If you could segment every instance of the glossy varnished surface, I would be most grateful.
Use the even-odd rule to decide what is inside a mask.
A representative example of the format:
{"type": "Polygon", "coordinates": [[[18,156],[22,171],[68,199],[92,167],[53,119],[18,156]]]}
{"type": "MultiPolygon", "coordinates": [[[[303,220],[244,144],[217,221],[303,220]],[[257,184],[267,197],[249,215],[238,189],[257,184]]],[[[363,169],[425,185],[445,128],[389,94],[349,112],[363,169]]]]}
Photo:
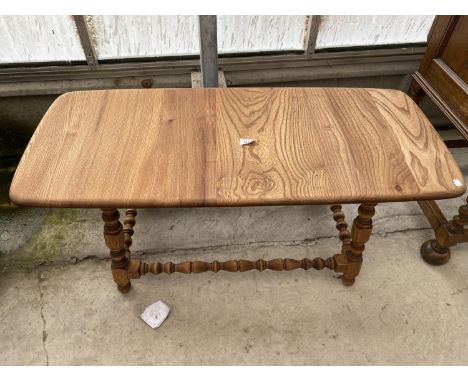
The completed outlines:
{"type": "Polygon", "coordinates": [[[11,187],[10,196],[16,204],[37,206],[122,207],[287,204],[320,204],[340,202],[393,201],[446,198],[461,195],[466,187],[456,163],[436,132],[414,102],[402,92],[390,90],[322,88],[232,88],[228,89],[165,89],[93,91],[68,93],[58,98],[43,118],[22,158],[11,187]],[[240,147],[239,138],[255,138],[255,144],[240,147]],[[452,179],[460,179],[462,186],[455,186],[452,179]]]}

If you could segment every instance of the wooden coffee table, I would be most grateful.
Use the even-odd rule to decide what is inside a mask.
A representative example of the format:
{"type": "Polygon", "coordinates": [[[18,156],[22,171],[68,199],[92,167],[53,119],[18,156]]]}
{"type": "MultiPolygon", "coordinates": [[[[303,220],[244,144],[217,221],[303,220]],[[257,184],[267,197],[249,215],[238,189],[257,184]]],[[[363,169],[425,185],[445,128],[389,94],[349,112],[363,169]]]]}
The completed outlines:
{"type": "Polygon", "coordinates": [[[342,280],[345,285],[352,285],[361,268],[364,246],[371,234],[374,208],[377,203],[450,198],[461,196],[466,190],[464,179],[456,163],[437,133],[415,103],[403,92],[392,90],[337,88],[251,88],[201,89],[157,89],[72,92],[60,96],[46,113],[34,134],[20,162],[10,189],[10,198],[18,205],[48,207],[97,207],[102,209],[105,243],[110,250],[113,277],[121,293],[130,290],[130,280],[147,273],[225,271],[315,269],[328,268],[343,274],[342,280]],[[327,259],[280,259],[251,261],[241,260],[218,262],[189,261],[177,264],[156,262],[150,265],[129,257],[137,207],[176,207],[282,205],[287,204],[330,204],[342,244],[341,252],[327,259]],[[341,207],[341,203],[361,203],[350,233],[341,207]],[[127,208],[123,227],[120,222],[118,208],[127,208]],[[241,146],[240,139],[254,139],[252,143],[241,146]]]}

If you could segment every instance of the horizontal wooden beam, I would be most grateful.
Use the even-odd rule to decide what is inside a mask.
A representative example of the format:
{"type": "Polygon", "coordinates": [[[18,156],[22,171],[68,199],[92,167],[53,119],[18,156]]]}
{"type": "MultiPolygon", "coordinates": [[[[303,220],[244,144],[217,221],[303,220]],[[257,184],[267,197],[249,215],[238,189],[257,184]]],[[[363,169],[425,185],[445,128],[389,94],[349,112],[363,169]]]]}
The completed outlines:
{"type": "MultiPolygon", "coordinates": [[[[315,53],[310,60],[302,54],[295,54],[245,57],[227,57],[219,59],[219,68],[224,72],[227,86],[256,85],[285,82],[311,81],[316,79],[402,75],[413,73],[417,68],[426,48],[415,48],[401,49],[381,49],[366,51],[315,53]]],[[[43,94],[58,94],[75,90],[156,87],[191,87],[191,73],[200,70],[199,60],[189,59],[187,60],[171,60],[148,62],[133,62],[109,64],[101,64],[93,69],[87,65],[0,69],[0,96],[38,95],[43,94]]]]}
{"type": "MultiPolygon", "coordinates": [[[[96,68],[90,69],[87,65],[31,67],[0,68],[0,83],[37,80],[75,79],[113,77],[146,74],[150,73],[159,74],[173,73],[177,74],[200,70],[199,59],[181,59],[179,60],[161,60],[150,62],[133,62],[102,64],[96,68]]],[[[394,61],[412,61],[420,59],[425,52],[425,48],[417,47],[413,48],[379,49],[374,50],[354,51],[326,53],[318,53],[310,60],[305,59],[303,54],[295,54],[242,57],[219,58],[220,69],[241,70],[264,69],[286,67],[309,67],[339,64],[349,64],[367,62],[382,63],[394,61]]]]}

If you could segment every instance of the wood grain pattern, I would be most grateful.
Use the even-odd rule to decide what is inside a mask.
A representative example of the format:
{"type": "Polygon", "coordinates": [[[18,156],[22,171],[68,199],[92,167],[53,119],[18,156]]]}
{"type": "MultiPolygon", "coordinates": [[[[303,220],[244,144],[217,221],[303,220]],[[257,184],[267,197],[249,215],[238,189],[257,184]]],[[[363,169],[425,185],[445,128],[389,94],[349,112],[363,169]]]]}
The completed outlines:
{"type": "Polygon", "coordinates": [[[438,199],[460,196],[466,189],[462,175],[453,158],[430,123],[413,101],[404,93],[392,90],[335,88],[232,88],[228,89],[158,89],[73,92],[59,97],[49,109],[32,138],[17,169],[10,191],[10,198],[19,205],[58,207],[129,207],[272,205],[277,204],[323,204],[438,199]],[[254,138],[255,144],[240,146],[239,138],[254,138]],[[463,184],[458,187],[453,184],[452,179],[459,179],[463,184]]]}

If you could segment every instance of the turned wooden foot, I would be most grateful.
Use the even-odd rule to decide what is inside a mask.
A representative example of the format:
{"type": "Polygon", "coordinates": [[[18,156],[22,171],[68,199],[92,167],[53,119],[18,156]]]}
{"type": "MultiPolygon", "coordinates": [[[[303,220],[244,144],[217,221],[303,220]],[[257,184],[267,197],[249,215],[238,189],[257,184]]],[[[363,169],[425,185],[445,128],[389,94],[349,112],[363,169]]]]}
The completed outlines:
{"type": "Polygon", "coordinates": [[[358,273],[359,272],[355,272],[355,275],[353,276],[350,271],[343,273],[342,280],[342,284],[345,286],[350,286],[354,284],[355,282],[356,277],[358,273]]]}
{"type": "Polygon", "coordinates": [[[423,212],[428,219],[435,233],[435,239],[428,240],[422,244],[420,252],[423,259],[428,263],[432,265],[442,265],[448,262],[450,258],[450,251],[449,247],[461,243],[468,242],[468,197],[466,203],[458,208],[459,214],[454,216],[451,220],[447,220],[435,201],[420,201],[418,202],[423,212]]]}
{"type": "Polygon", "coordinates": [[[342,284],[346,286],[350,286],[354,284],[355,282],[355,277],[351,279],[350,279],[343,277],[342,278],[342,284]]]}
{"type": "Polygon", "coordinates": [[[119,292],[124,293],[128,293],[131,288],[131,283],[129,280],[128,283],[124,285],[121,285],[117,284],[117,288],[119,292]]]}
{"type": "Polygon", "coordinates": [[[428,263],[432,265],[442,265],[448,262],[450,258],[450,248],[440,246],[435,239],[431,239],[424,242],[421,247],[421,255],[424,260],[428,263]]]}

